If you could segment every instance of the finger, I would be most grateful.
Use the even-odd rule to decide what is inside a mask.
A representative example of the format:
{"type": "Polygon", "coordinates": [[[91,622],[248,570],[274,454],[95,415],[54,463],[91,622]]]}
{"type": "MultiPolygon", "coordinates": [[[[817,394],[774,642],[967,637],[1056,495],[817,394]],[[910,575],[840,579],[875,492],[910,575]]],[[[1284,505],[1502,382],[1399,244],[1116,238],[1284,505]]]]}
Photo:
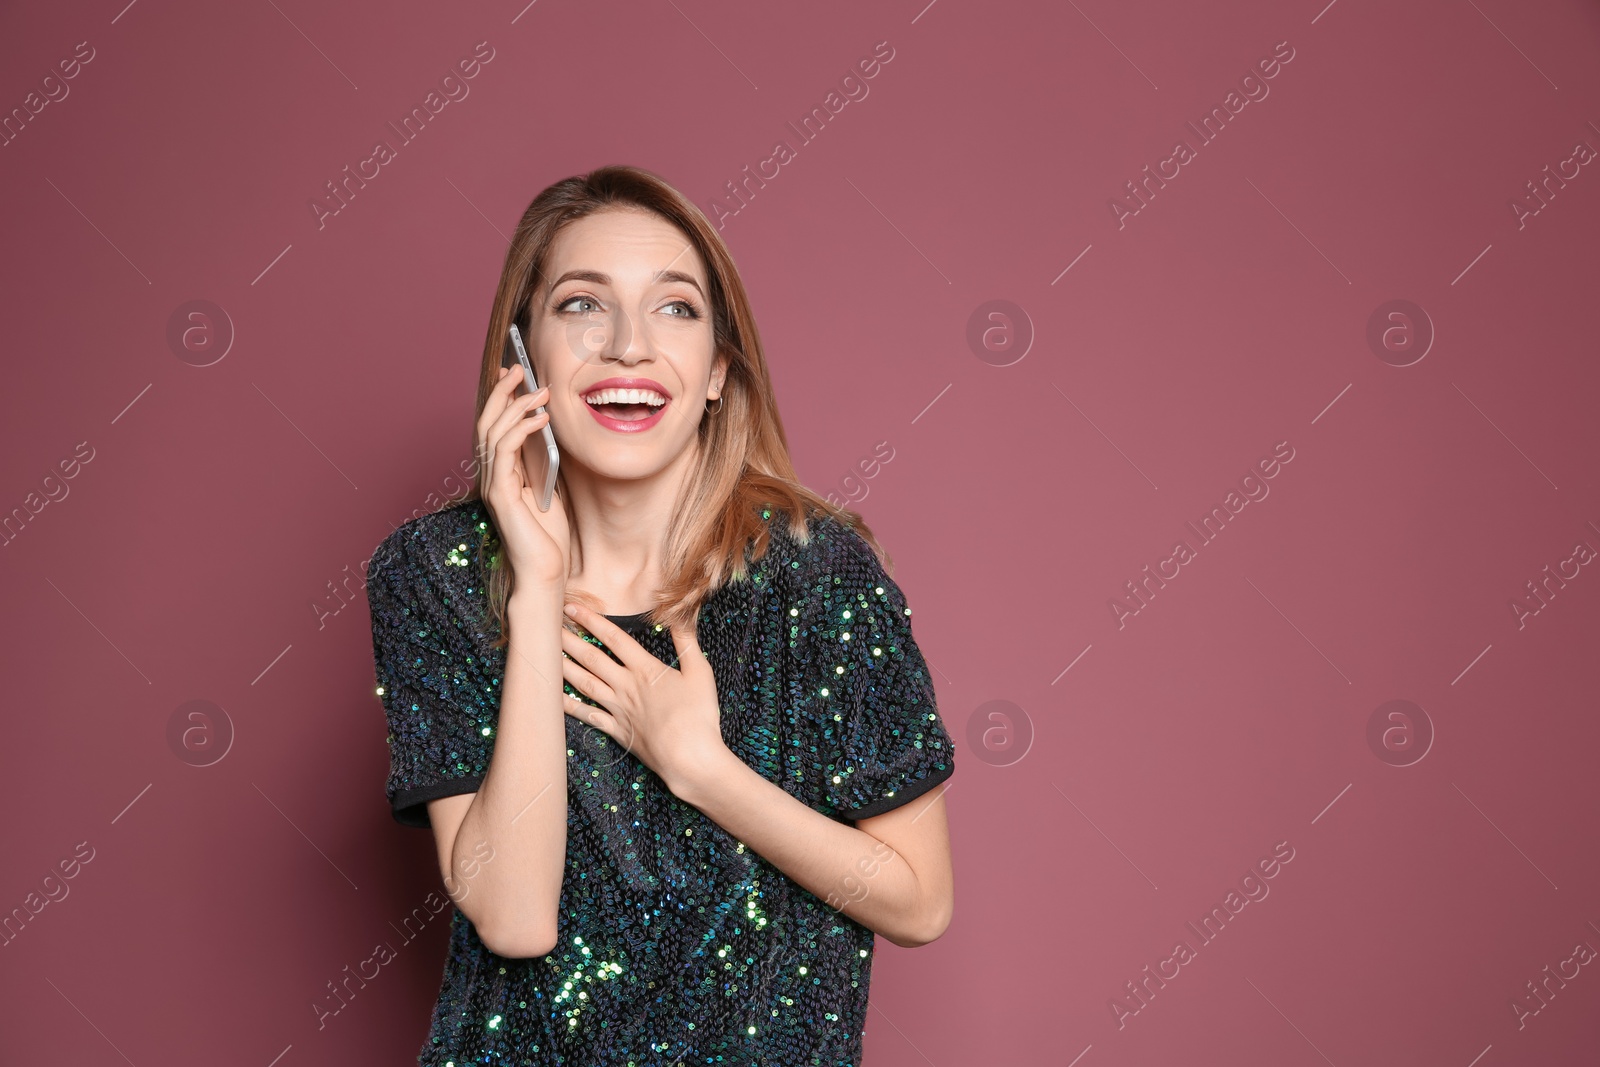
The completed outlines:
{"type": "Polygon", "coordinates": [[[537,420],[515,426],[503,436],[495,452],[487,488],[490,506],[497,512],[497,522],[503,523],[511,521],[512,509],[522,505],[530,515],[538,510],[538,501],[531,493],[522,453],[522,443],[531,434],[538,431],[547,422],[547,416],[537,416],[537,420]]]}
{"type": "Polygon", "coordinates": [[[575,698],[570,705],[572,717],[594,727],[596,731],[585,738],[591,747],[585,762],[597,767],[612,767],[627,757],[632,751],[632,742],[639,734],[624,717],[609,711],[603,711],[584,703],[581,698],[575,698]]]}
{"type": "Polygon", "coordinates": [[[548,399],[548,387],[542,387],[538,392],[521,396],[508,403],[500,415],[489,427],[487,433],[487,442],[492,451],[501,436],[520,419],[524,418],[528,412],[548,399]]]}
{"type": "Polygon", "coordinates": [[[566,714],[599,730],[611,737],[616,737],[618,724],[614,716],[604,710],[585,703],[571,694],[563,694],[563,709],[566,714]]]}
{"type": "MultiPolygon", "coordinates": [[[[489,432],[487,448],[491,458],[488,484],[493,484],[493,473],[499,458],[496,454],[502,440],[507,432],[518,425],[520,420],[527,419],[534,402],[530,399],[520,399],[511,403],[492,427],[489,432]]],[[[548,420],[548,412],[533,417],[548,420]]],[[[535,423],[534,430],[545,423],[535,423]]],[[[516,460],[521,461],[520,449],[516,460]]],[[[514,478],[509,484],[517,484],[514,478]]],[[[514,462],[513,466],[519,465],[514,462]]]]}
{"type": "Polygon", "coordinates": [[[510,389],[514,388],[514,379],[509,377],[509,368],[501,367],[497,382],[486,399],[475,426],[476,458],[485,470],[484,485],[490,484],[492,478],[493,456],[488,429],[503,411],[510,389]]]}
{"type": "Polygon", "coordinates": [[[501,367],[501,377],[494,387],[492,392],[499,395],[502,403],[511,396],[518,384],[517,372],[519,368],[514,365],[501,367]]]}
{"type": "Polygon", "coordinates": [[[487,437],[487,429],[502,412],[509,401],[519,381],[519,377],[511,374],[509,368],[502,367],[500,377],[486,398],[484,408],[479,417],[478,426],[480,441],[487,437]]]}
{"type": "Polygon", "coordinates": [[[499,438],[494,447],[494,470],[492,476],[495,480],[492,485],[507,498],[519,498],[522,486],[519,460],[521,447],[528,436],[542,428],[548,420],[548,413],[536,414],[513,425],[499,438]]]}
{"type": "Polygon", "coordinates": [[[626,676],[626,670],[614,662],[602,651],[564,627],[561,631],[561,642],[564,655],[562,661],[563,673],[569,683],[603,705],[615,703],[616,691],[626,676]]]}
{"type": "Polygon", "coordinates": [[[643,648],[632,636],[601,614],[592,610],[580,603],[566,604],[565,613],[598,639],[621,659],[623,668],[646,667],[652,662],[659,665],[660,661],[643,648]]]}
{"type": "Polygon", "coordinates": [[[615,719],[621,709],[613,694],[580,668],[575,667],[571,660],[563,660],[563,679],[566,685],[574,690],[583,694],[584,699],[575,699],[579,709],[600,710],[615,719]]]}

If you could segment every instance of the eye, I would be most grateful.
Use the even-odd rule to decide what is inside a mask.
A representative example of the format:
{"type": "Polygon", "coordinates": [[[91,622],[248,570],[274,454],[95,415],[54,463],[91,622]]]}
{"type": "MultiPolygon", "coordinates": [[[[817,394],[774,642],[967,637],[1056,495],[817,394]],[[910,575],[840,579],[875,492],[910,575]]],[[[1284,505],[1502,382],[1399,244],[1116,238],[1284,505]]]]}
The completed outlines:
{"type": "Polygon", "coordinates": [[[586,303],[591,305],[595,308],[599,307],[598,302],[587,296],[573,296],[564,301],[555,305],[554,310],[558,311],[563,311],[571,304],[578,302],[586,303]]]}
{"type": "Polygon", "coordinates": [[[701,313],[698,307],[693,303],[686,299],[679,299],[666,306],[669,307],[680,307],[684,309],[684,314],[677,315],[669,317],[678,317],[690,319],[697,319],[701,317],[701,313]]]}

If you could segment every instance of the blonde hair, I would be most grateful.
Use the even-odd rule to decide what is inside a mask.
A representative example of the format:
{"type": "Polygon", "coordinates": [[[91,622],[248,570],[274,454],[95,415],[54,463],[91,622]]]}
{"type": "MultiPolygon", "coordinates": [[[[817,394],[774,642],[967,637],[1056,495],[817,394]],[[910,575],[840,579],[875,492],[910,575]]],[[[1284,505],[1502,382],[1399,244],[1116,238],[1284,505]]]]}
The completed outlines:
{"type": "MultiPolygon", "coordinates": [[[[644,209],[673,224],[699,253],[708,270],[715,355],[726,355],[729,364],[718,410],[702,416],[698,427],[699,461],[685,482],[666,533],[664,584],[648,613],[653,622],[692,627],[703,602],[724,583],[745,578],[748,565],[763,558],[770,538],[763,511],[780,512],[790,534],[804,544],[811,515],[829,515],[857,531],[887,568],[889,559],[857,512],[835,505],[800,483],[794,470],[753,313],[733,259],[717,231],[697,206],[655,174],[632,166],[612,165],[556,182],[538,194],[521,217],[508,250],[490,314],[473,427],[499,377],[510,323],[526,329],[530,302],[544,276],[545,260],[556,236],[567,224],[609,208],[644,209]]],[[[491,530],[483,534],[483,557],[491,560],[488,588],[489,610],[499,624],[498,646],[505,645],[507,602],[512,582],[509,559],[499,551],[491,530]]],[[[479,463],[473,491],[465,499],[482,499],[487,465],[479,463]]],[[[565,598],[601,610],[595,597],[569,590],[565,598]]],[[[564,466],[558,472],[557,491],[569,501],[564,466]]]]}

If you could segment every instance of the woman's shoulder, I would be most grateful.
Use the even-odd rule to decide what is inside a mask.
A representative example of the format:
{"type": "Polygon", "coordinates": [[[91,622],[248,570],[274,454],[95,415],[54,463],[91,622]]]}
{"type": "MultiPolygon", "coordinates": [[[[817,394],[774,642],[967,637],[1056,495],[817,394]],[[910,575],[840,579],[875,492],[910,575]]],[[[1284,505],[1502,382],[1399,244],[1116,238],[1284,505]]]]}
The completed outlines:
{"type": "MultiPolygon", "coordinates": [[[[460,545],[470,537],[474,542],[488,527],[488,511],[478,499],[470,498],[450,504],[426,515],[415,515],[399,525],[373,549],[373,559],[400,557],[420,549],[430,553],[439,552],[462,551],[460,545]]],[[[469,540],[466,547],[473,547],[469,540]]]]}
{"type": "Polygon", "coordinates": [[[772,543],[770,551],[779,570],[784,571],[797,592],[809,589],[816,592],[820,586],[846,584],[875,584],[887,577],[878,555],[871,544],[849,523],[825,512],[816,512],[806,518],[803,538],[790,531],[786,518],[771,519],[772,543]]]}
{"type": "Polygon", "coordinates": [[[477,557],[483,533],[490,531],[488,511],[479,499],[470,498],[449,505],[436,511],[411,518],[397,527],[377,546],[369,562],[368,573],[385,572],[397,578],[406,570],[419,569],[432,574],[447,573],[446,568],[464,568],[477,557]]]}

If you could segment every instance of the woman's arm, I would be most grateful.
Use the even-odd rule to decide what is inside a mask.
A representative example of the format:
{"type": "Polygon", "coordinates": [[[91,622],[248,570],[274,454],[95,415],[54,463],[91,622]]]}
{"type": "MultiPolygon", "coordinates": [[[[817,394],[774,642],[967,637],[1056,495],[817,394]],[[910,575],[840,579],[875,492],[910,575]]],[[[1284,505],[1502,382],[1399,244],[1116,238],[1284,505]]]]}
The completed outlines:
{"type": "Polygon", "coordinates": [[[698,809],[793,880],[846,915],[901,947],[917,947],[937,939],[946,929],[953,913],[953,876],[943,787],[881,815],[868,818],[851,827],[812,809],[760,775],[724,746],[696,769],[690,780],[670,784],[675,794],[698,809]]]}
{"type": "Polygon", "coordinates": [[[446,887],[485,945],[498,954],[513,957],[542,956],[556,946],[559,899],[566,865],[566,743],[561,644],[570,534],[564,503],[557,494],[547,512],[536,511],[522,452],[529,436],[548,423],[549,413],[535,408],[550,398],[548,386],[512,399],[521,377],[503,368],[478,417],[478,455],[484,459],[484,502],[492,514],[514,580],[505,618],[507,644],[493,751],[478,791],[468,801],[432,802],[429,809],[446,887]]]}
{"type": "Polygon", "coordinates": [[[559,585],[530,585],[529,591],[514,593],[507,607],[509,639],[494,750],[478,792],[429,802],[429,809],[446,887],[457,906],[472,922],[484,944],[500,956],[542,957],[555,947],[558,904],[565,867],[567,813],[565,717],[563,707],[560,635],[564,594],[559,585]]]}

